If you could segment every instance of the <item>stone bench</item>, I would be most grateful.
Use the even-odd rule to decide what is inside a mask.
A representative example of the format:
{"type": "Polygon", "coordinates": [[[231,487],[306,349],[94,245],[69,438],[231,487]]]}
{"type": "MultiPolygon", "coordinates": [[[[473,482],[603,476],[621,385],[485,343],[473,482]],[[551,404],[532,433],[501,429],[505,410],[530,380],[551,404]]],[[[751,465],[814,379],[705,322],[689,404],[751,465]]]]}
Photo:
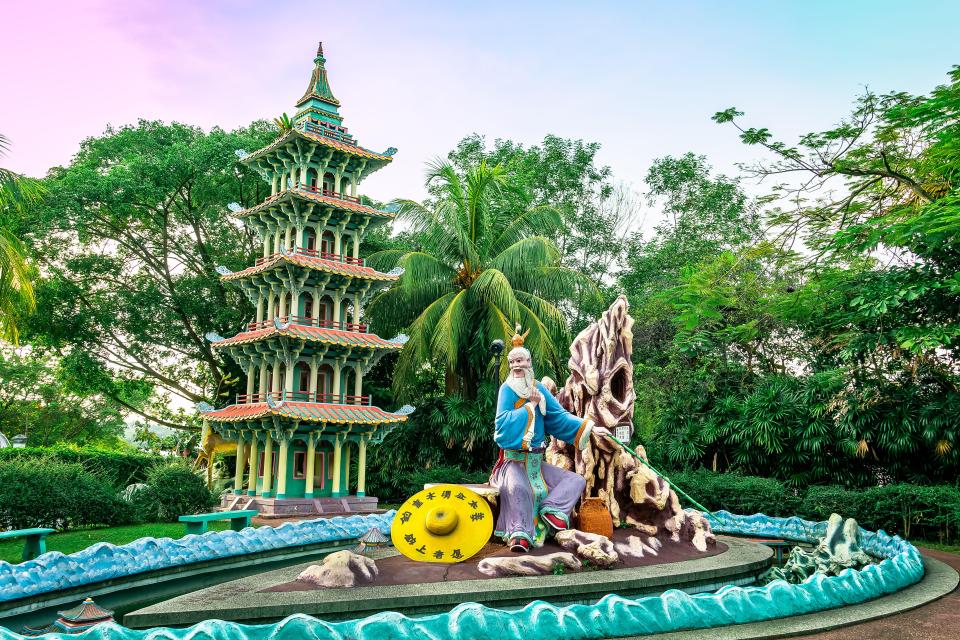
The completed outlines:
{"type": "Polygon", "coordinates": [[[0,532],[0,539],[10,539],[24,537],[25,541],[22,557],[23,561],[31,560],[46,552],[45,537],[56,530],[49,528],[33,528],[31,529],[15,530],[0,532]]]}
{"type": "Polygon", "coordinates": [[[239,510],[235,511],[219,512],[201,514],[183,515],[179,517],[179,521],[186,523],[186,530],[187,534],[202,534],[208,531],[208,522],[224,520],[229,520],[231,529],[235,531],[240,531],[247,527],[251,527],[251,519],[260,512],[256,510],[239,510]]]}

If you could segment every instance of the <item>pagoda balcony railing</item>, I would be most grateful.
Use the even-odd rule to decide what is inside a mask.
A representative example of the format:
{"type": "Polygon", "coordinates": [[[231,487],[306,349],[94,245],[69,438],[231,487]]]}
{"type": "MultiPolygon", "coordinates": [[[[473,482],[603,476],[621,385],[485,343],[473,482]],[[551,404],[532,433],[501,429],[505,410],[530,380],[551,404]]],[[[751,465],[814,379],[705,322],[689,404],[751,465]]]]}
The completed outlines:
{"type": "MultiPolygon", "coordinates": [[[[288,315],[278,317],[281,323],[287,323],[299,326],[314,327],[361,333],[368,333],[369,329],[366,324],[362,324],[336,321],[327,319],[319,319],[306,316],[288,315]]],[[[252,331],[274,327],[274,319],[268,319],[261,321],[248,323],[247,330],[252,331]]]]}
{"type": "MultiPolygon", "coordinates": [[[[301,247],[293,247],[290,251],[295,255],[299,255],[352,265],[365,266],[365,260],[361,258],[327,252],[301,247]]],[[[258,266],[262,264],[275,259],[280,254],[274,253],[269,256],[257,258],[255,265],[258,266]]]]}
{"type": "Polygon", "coordinates": [[[308,132],[317,134],[325,137],[334,140],[348,144],[352,146],[358,146],[352,135],[344,131],[333,130],[329,128],[309,122],[303,122],[303,130],[308,132]]]}
{"type": "Polygon", "coordinates": [[[372,398],[367,395],[356,395],[321,393],[302,391],[289,391],[285,390],[278,392],[243,394],[237,394],[236,404],[250,404],[266,402],[268,396],[275,401],[308,402],[349,405],[371,406],[372,398]]]}
{"type": "Polygon", "coordinates": [[[319,186],[296,182],[295,187],[296,189],[313,193],[317,193],[323,196],[360,204],[360,198],[355,196],[351,196],[343,193],[339,193],[329,189],[325,189],[319,186]]]}

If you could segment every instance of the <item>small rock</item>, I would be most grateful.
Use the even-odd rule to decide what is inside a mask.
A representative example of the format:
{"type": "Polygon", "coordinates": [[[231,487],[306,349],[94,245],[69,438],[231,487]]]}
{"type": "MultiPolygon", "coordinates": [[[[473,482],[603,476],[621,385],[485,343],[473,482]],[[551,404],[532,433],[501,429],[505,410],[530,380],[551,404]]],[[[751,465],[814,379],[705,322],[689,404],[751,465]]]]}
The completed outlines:
{"type": "Polygon", "coordinates": [[[378,569],[373,559],[344,550],[333,553],[325,557],[321,564],[310,566],[298,575],[297,580],[307,582],[322,588],[352,587],[357,585],[371,582],[378,576],[378,569]]]}
{"type": "Polygon", "coordinates": [[[576,553],[580,558],[600,567],[608,567],[620,561],[619,557],[611,540],[605,536],[572,529],[556,533],[555,540],[560,546],[567,551],[576,553]]]}
{"type": "Polygon", "coordinates": [[[617,553],[621,558],[628,558],[639,559],[648,556],[656,556],[659,550],[662,546],[662,542],[655,538],[638,535],[632,535],[627,538],[625,542],[616,542],[614,546],[617,553]]]}
{"type": "Polygon", "coordinates": [[[561,564],[565,570],[575,571],[582,568],[582,563],[571,553],[557,552],[542,556],[507,556],[489,557],[481,560],[478,566],[479,571],[485,575],[493,577],[514,576],[526,576],[545,575],[553,573],[555,564],[561,564]]]}

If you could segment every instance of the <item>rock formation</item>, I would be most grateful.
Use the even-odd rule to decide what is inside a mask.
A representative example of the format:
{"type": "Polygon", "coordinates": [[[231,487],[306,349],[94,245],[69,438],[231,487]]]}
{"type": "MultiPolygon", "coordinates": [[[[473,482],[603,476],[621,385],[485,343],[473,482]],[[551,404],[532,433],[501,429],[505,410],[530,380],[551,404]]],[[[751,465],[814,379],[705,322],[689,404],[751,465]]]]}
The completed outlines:
{"type": "Polygon", "coordinates": [[[604,568],[609,567],[619,562],[619,557],[612,541],[605,536],[572,529],[558,532],[555,536],[555,540],[564,550],[575,553],[582,560],[588,561],[595,566],[604,568]]]}
{"type": "Polygon", "coordinates": [[[312,565],[298,575],[297,580],[307,582],[321,588],[351,587],[372,582],[378,576],[378,569],[373,559],[347,551],[338,551],[326,556],[319,565],[312,565]]]}
{"type": "Polygon", "coordinates": [[[784,567],[773,567],[759,578],[763,583],[779,579],[795,584],[800,584],[815,573],[821,573],[828,576],[838,575],[844,570],[850,568],[859,569],[872,562],[871,557],[860,549],[858,537],[859,529],[857,521],[851,518],[844,521],[840,515],[834,513],[830,517],[825,535],[814,550],[808,552],[799,547],[794,547],[784,567]]]}
{"type": "Polygon", "coordinates": [[[561,566],[565,570],[576,571],[582,569],[582,563],[570,552],[557,552],[541,556],[529,555],[496,556],[484,558],[478,565],[479,571],[485,575],[493,577],[546,575],[554,572],[557,565],[561,566]]]}
{"type": "MultiPolygon", "coordinates": [[[[595,438],[584,451],[554,439],[547,448],[546,457],[548,463],[579,473],[586,479],[585,496],[597,496],[603,499],[610,511],[614,524],[629,524],[648,536],[667,537],[674,541],[688,541],[700,551],[716,542],[707,522],[696,512],[683,510],[677,495],[662,478],[612,442],[595,438]]],[[[626,296],[620,296],[600,318],[582,331],[571,345],[568,365],[571,373],[557,397],[562,406],[576,415],[587,417],[614,432],[617,426],[627,426],[630,436],[633,431],[632,420],[635,396],[633,385],[632,346],[632,321],[626,296]]],[[[646,460],[646,454],[642,447],[637,447],[636,452],[646,460]]]]}

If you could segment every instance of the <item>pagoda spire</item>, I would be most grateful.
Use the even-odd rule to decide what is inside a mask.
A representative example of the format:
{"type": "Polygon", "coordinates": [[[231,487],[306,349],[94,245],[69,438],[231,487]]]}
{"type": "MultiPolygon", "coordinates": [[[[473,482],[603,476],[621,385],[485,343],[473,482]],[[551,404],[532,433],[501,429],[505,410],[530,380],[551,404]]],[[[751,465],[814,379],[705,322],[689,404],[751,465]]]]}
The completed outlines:
{"type": "Polygon", "coordinates": [[[329,82],[325,65],[325,58],[323,54],[322,40],[318,46],[317,54],[314,60],[315,66],[312,73],[309,85],[305,93],[295,105],[299,107],[310,100],[312,98],[317,99],[335,106],[339,106],[339,102],[333,94],[329,82]]]}

